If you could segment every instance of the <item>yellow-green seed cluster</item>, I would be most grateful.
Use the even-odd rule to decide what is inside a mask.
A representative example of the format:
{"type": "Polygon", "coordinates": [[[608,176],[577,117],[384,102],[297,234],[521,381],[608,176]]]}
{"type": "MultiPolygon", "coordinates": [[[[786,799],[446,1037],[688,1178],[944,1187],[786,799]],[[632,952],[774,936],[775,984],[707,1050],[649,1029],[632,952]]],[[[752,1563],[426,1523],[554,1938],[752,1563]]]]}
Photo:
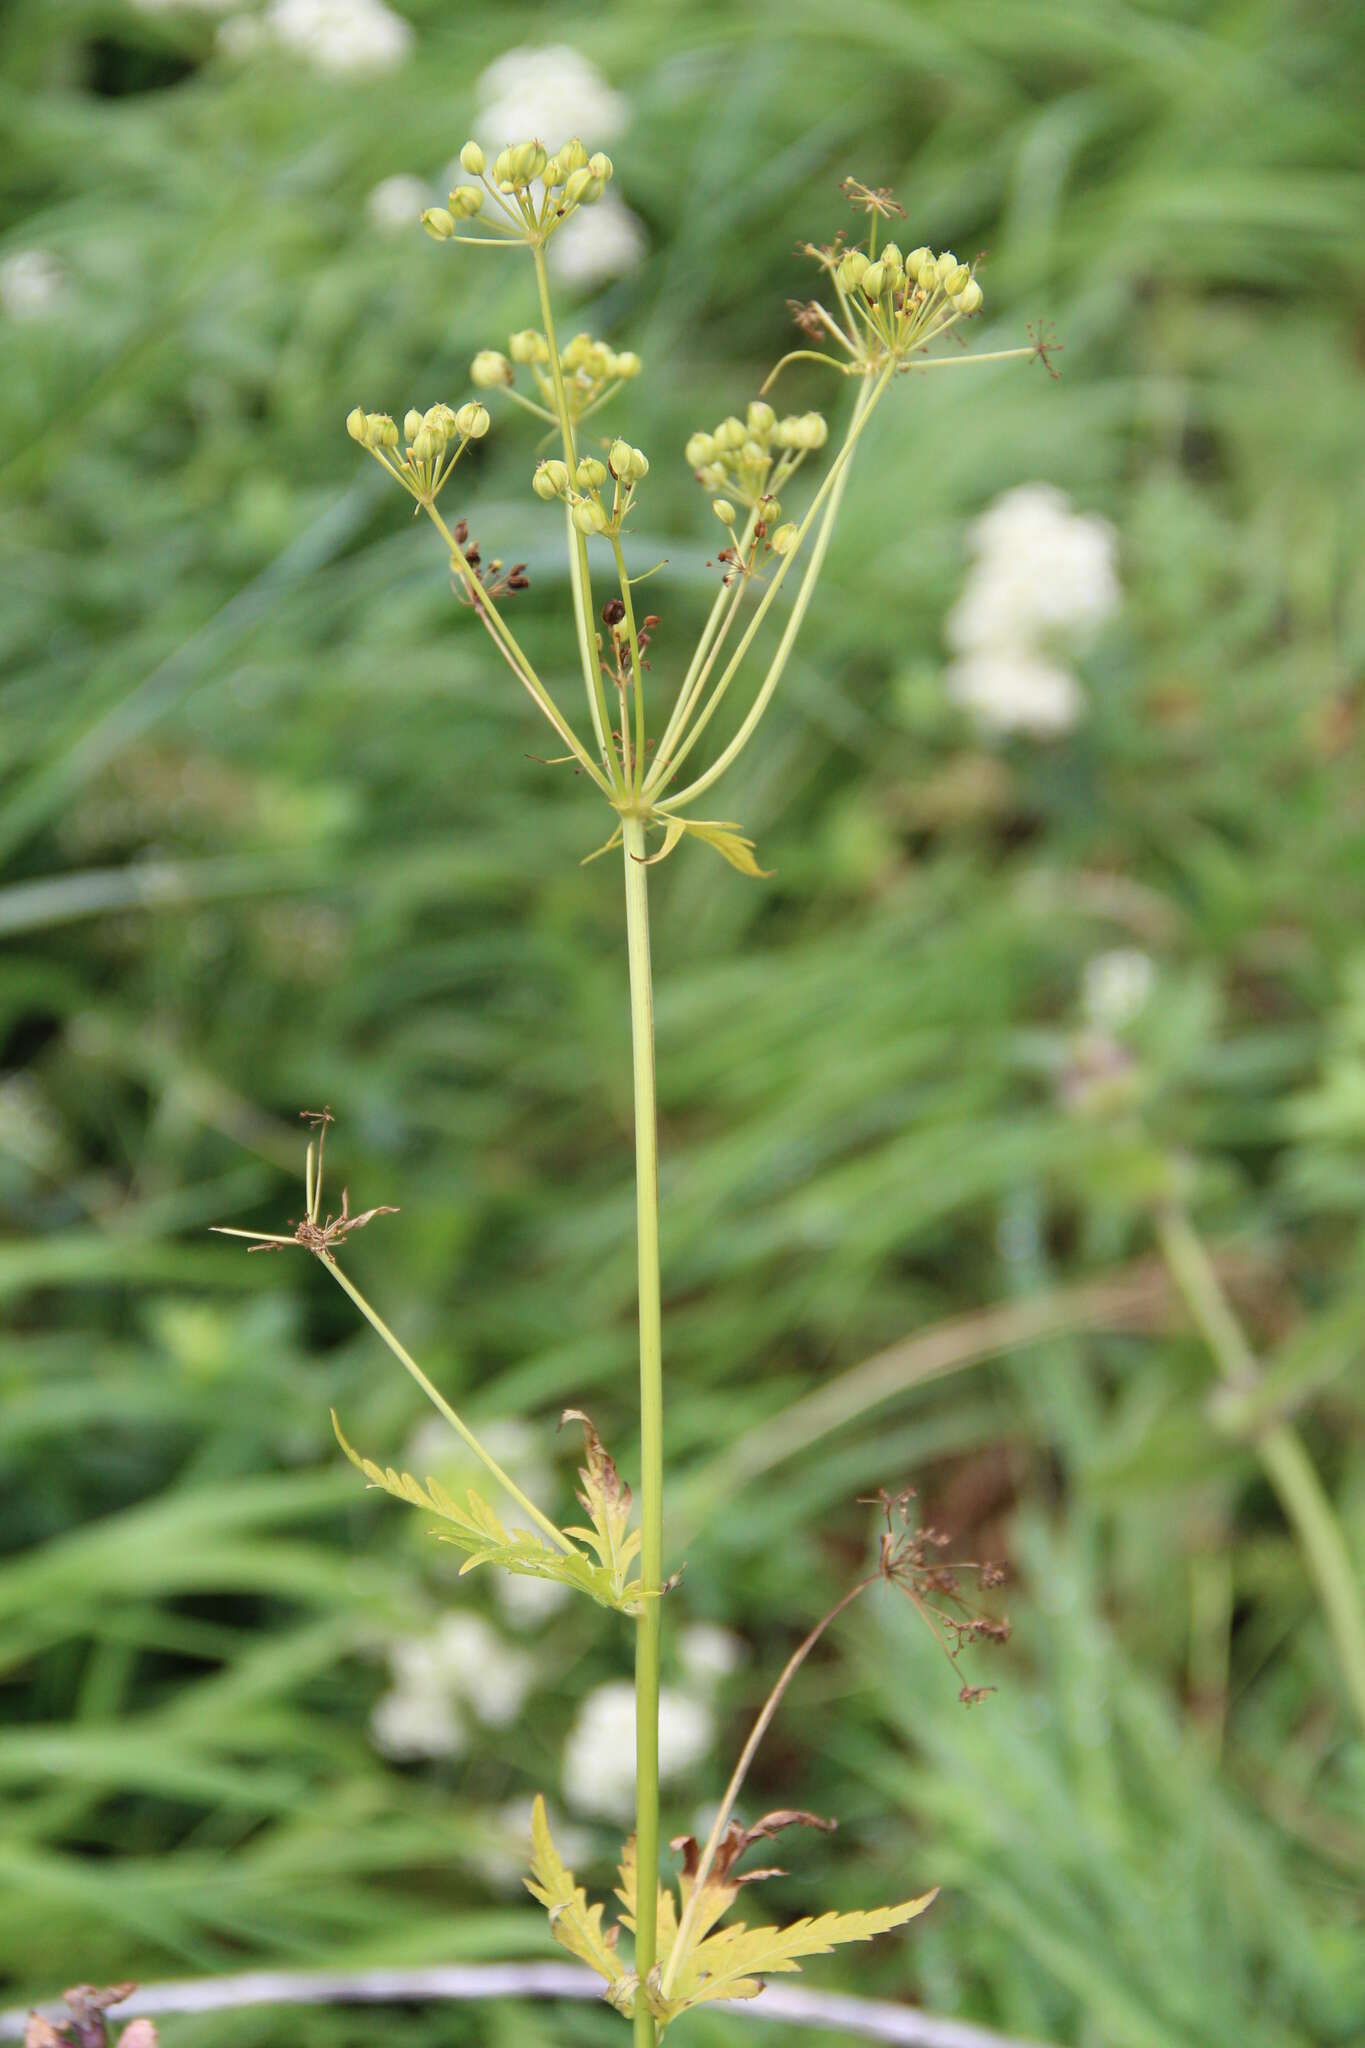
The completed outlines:
{"type": "Polygon", "coordinates": [[[401,454],[399,428],[391,416],[355,408],[347,415],[346,427],[351,438],[371,451],[406,490],[420,502],[433,502],[469,442],[486,436],[491,423],[487,409],[480,402],[469,402],[456,409],[442,402],[422,412],[413,407],[404,415],[401,454]]]}
{"type": "Polygon", "coordinates": [[[770,502],[807,453],[820,449],[829,437],[825,417],[815,412],[779,417],[772,406],[760,398],[749,403],[744,419],[731,415],[710,432],[695,432],[686,443],[685,456],[701,484],[709,490],[730,492],[753,510],[763,501],[769,518],[777,508],[770,502]]]}
{"type": "Polygon", "coordinates": [[[983,302],[982,288],[970,270],[951,250],[936,253],[927,247],[918,247],[904,256],[895,241],[888,241],[874,257],[861,247],[846,251],[834,271],[841,291],[861,319],[869,322],[893,348],[900,350],[921,340],[929,329],[937,333],[957,318],[977,313],[983,302]]]}
{"type": "Polygon", "coordinates": [[[476,141],[467,141],[460,152],[461,166],[479,183],[459,186],[450,192],[448,207],[428,208],[421,216],[426,231],[437,241],[451,240],[460,225],[480,216],[480,231],[504,235],[514,233],[543,243],[580,206],[599,201],[614,173],[611,159],[602,152],[589,153],[581,139],[573,138],[551,154],[539,140],[511,144],[496,154],[490,171],[486,153],[476,141]]]}
{"type": "MultiPolygon", "coordinates": [[[[585,332],[575,335],[560,352],[559,369],[570,419],[576,422],[605,402],[621,385],[638,377],[643,364],[635,351],[618,351],[585,332]]],[[[516,386],[518,368],[527,370],[536,390],[539,408],[551,421],[556,417],[554,380],[548,343],[540,331],[528,328],[510,335],[506,350],[481,349],[471,363],[471,379],[477,389],[490,390],[516,386]]]]}
{"type": "Polygon", "coordinates": [[[559,499],[568,504],[575,527],[584,535],[617,535],[632,505],[636,488],[649,472],[649,461],[642,451],[620,438],[611,443],[606,463],[594,456],[580,457],[571,472],[567,463],[555,458],[539,463],[531,481],[534,494],[547,503],[559,499]],[[610,503],[602,496],[610,482],[610,503]]]}

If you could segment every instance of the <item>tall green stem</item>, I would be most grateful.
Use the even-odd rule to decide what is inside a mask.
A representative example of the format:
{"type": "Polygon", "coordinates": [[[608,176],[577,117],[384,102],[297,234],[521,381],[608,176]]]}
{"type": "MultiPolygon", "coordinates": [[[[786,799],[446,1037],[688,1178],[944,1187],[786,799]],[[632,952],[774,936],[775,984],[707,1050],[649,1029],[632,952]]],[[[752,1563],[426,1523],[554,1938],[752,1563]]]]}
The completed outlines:
{"type": "MultiPolygon", "coordinates": [[[[1365,1726],[1365,1619],[1360,1600],[1358,1579],[1340,1526],[1321,1479],[1298,1435],[1287,1422],[1277,1421],[1256,1430],[1252,1442],[1298,1541],[1324,1610],[1350,1697],[1361,1723],[1365,1726]]],[[[1173,1205],[1158,1213],[1156,1228],[1162,1251],[1189,1310],[1225,1379],[1234,1388],[1246,1393],[1259,1377],[1259,1366],[1226,1296],[1204,1244],[1183,1211],[1173,1205]]]]}
{"type": "MultiPolygon", "coordinates": [[[[623,831],[632,1033],[636,1151],[641,1453],[640,1476],[642,1608],[636,1634],[636,1836],[638,1873],[636,1965],[642,1985],[655,1965],[659,1850],[658,1732],[661,1617],[663,1446],[661,1319],[658,1213],[657,1119],[652,990],[644,827],[638,816],[623,817],[623,831]]],[[[656,2026],[642,1998],[638,1998],[633,2028],[636,2048],[655,2048],[656,2026]]]]}

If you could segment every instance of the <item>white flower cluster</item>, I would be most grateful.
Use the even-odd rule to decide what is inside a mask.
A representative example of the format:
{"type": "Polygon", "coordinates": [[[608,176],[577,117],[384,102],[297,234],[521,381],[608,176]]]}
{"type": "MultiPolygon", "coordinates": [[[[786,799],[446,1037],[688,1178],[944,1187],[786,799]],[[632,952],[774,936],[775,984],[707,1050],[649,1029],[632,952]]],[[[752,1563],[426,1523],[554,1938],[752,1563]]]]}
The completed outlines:
{"type": "Polygon", "coordinates": [[[961,595],[946,621],[946,637],[956,656],[947,673],[947,694],[988,732],[1050,738],[1069,730],[1085,712],[1081,686],[1059,653],[1080,642],[1114,612],[1119,602],[1114,529],[1104,518],[1076,513],[1064,493],[1048,484],[1030,484],[1006,492],[968,531],[974,560],[961,595]]]}
{"type": "MultiPolygon", "coordinates": [[[[616,1821],[628,1820],[635,1805],[635,1688],[627,1681],[612,1681],[598,1687],[584,1700],[566,1742],[563,1763],[563,1795],[574,1809],[616,1821]]],[[[684,1774],[709,1751],[716,1731],[712,1709],[703,1701],[673,1688],[663,1687],[659,1699],[660,1779],[664,1782],[684,1774]]]]}
{"type": "Polygon", "coordinates": [[[457,1756],[467,1747],[467,1715],[490,1727],[504,1727],[516,1722],[535,1673],[531,1658],[507,1644],[483,1617],[468,1612],[447,1615],[424,1635],[397,1639],[388,1648],[392,1684],[376,1705],[371,1720],[371,1739],[383,1754],[397,1760],[457,1756]]]}
{"type": "MultiPolygon", "coordinates": [[[[594,147],[609,143],[629,122],[628,104],[591,61],[569,45],[519,46],[502,55],[480,75],[475,87],[477,114],[471,130],[499,145],[525,137],[538,137],[551,147],[567,136],[589,136],[594,147]]],[[[595,206],[580,209],[555,236],[549,248],[549,267],[562,284],[585,290],[634,268],[645,254],[646,238],[639,219],[609,187],[595,206]]]]}
{"type": "Polygon", "coordinates": [[[1123,947],[1105,951],[1093,957],[1085,966],[1082,984],[1082,1008],[1087,1022],[1093,1029],[1111,1034],[1122,1031],[1144,1008],[1154,988],[1157,970],[1151,957],[1139,948],[1123,947]]]}
{"type": "Polygon", "coordinates": [[[16,252],[0,261],[0,310],[13,321],[38,321],[59,310],[67,290],[66,274],[56,257],[41,248],[16,252]]]}
{"type": "Polygon", "coordinates": [[[269,0],[262,14],[241,13],[224,22],[218,32],[219,47],[230,57],[244,58],[272,46],[296,55],[319,70],[339,76],[362,75],[369,77],[397,66],[407,57],[415,39],[411,24],[379,0],[269,0]]]}

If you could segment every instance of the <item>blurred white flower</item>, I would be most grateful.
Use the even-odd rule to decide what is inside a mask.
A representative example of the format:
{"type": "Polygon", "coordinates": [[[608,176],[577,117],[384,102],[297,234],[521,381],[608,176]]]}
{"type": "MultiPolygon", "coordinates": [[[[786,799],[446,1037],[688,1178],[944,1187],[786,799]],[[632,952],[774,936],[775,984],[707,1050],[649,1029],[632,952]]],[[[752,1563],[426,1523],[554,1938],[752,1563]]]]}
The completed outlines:
{"type": "Polygon", "coordinates": [[[1149,955],[1137,948],[1115,948],[1093,957],[1085,966],[1082,987],[1082,1006],[1087,1020],[1097,1031],[1119,1032],[1139,1014],[1151,995],[1156,979],[1155,965],[1149,955]]]}
{"type": "Polygon", "coordinates": [[[483,71],[475,84],[477,112],[474,131],[494,147],[539,138],[552,150],[577,135],[591,150],[602,146],[622,131],[628,118],[627,104],[592,62],[571,46],[560,45],[513,47],[483,71]]]}
{"type": "Polygon", "coordinates": [[[532,1661],[521,1651],[506,1644],[490,1623],[478,1614],[463,1612],[444,1616],[428,1634],[398,1640],[390,1645],[389,1656],[397,1689],[407,1693],[433,1695],[466,1704],[486,1726],[506,1726],[516,1721],[534,1676],[532,1661]]]}
{"type": "Polygon", "coordinates": [[[580,209],[555,235],[549,246],[549,267],[560,283],[585,290],[635,267],[643,257],[647,244],[643,224],[610,187],[595,204],[580,209]]]}
{"type": "MultiPolygon", "coordinates": [[[[626,1681],[611,1681],[599,1687],[584,1700],[564,1746],[563,1785],[566,1801],[577,1810],[616,1820],[628,1820],[634,1805],[635,1749],[635,1706],[633,1685],[626,1681]]],[[[660,1693],[660,1778],[665,1781],[683,1774],[708,1752],[714,1737],[714,1720],[710,1708],[702,1701],[667,1686],[660,1693]]]]}
{"type": "Polygon", "coordinates": [[[714,1623],[694,1622],[682,1628],[678,1637],[679,1660],[686,1675],[698,1687],[710,1687],[731,1675],[747,1661],[748,1651],[744,1641],[732,1631],[714,1623]]]}
{"type": "Polygon", "coordinates": [[[396,174],[384,180],[373,188],[366,201],[366,215],[371,224],[385,233],[393,234],[414,229],[417,225],[423,210],[433,202],[431,188],[418,176],[407,174],[396,174]]]}
{"type": "Polygon", "coordinates": [[[1072,728],[1084,712],[1084,698],[1076,678],[1064,667],[1024,646],[983,647],[950,664],[944,681],[949,699],[972,716],[982,728],[993,734],[1023,733],[1040,738],[1054,738],[1072,728]]]}
{"type": "Polygon", "coordinates": [[[382,1753],[395,1758],[457,1755],[466,1747],[464,1708],[487,1726],[502,1727],[515,1723],[535,1674],[531,1659],[507,1644],[482,1616],[459,1612],[443,1617],[433,1628],[420,1635],[395,1639],[386,1646],[393,1684],[377,1704],[371,1720],[371,1737],[382,1753]]]}
{"type": "Polygon", "coordinates": [[[452,1702],[435,1691],[403,1688],[399,1686],[382,1696],[373,1710],[370,1725],[371,1740],[380,1753],[396,1761],[457,1756],[465,1747],[464,1731],[452,1702]]]}
{"type": "Polygon", "coordinates": [[[969,530],[969,544],[976,558],[960,598],[946,621],[946,640],[956,652],[1074,639],[1089,633],[1113,613],[1119,603],[1114,528],[1101,517],[1074,513],[1064,492],[1045,484],[1030,484],[1006,492],[969,530]]]}
{"type": "Polygon", "coordinates": [[[371,76],[401,64],[415,42],[411,25],[380,0],[270,0],[262,16],[240,15],[224,23],[219,31],[219,46],[233,58],[251,55],[267,41],[299,55],[319,69],[337,75],[363,74],[371,76]]]}
{"type": "Polygon", "coordinates": [[[17,321],[39,320],[59,309],[67,293],[66,273],[56,257],[43,249],[30,249],[18,252],[0,261],[0,308],[10,318],[17,321]]]}

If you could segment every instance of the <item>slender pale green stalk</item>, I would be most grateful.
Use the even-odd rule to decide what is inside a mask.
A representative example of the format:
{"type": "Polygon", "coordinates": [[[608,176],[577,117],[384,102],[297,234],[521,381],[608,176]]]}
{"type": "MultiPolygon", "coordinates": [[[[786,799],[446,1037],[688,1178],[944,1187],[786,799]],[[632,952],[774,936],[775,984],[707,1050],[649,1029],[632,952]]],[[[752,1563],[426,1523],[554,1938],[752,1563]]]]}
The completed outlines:
{"type": "MultiPolygon", "coordinates": [[[[848,476],[854,450],[897,365],[890,358],[875,385],[861,384],[846,439],[798,530],[798,546],[818,516],[821,521],[800,589],[771,667],[739,731],[711,767],[686,788],[666,800],[669,807],[687,802],[710,786],[724,772],[748,742],[776,688],[814,592],[848,476]]],[[[655,796],[671,782],[717,708],[740,665],[784,579],[788,567],[796,558],[795,553],[783,560],[704,709],[696,717],[669,764],[651,775],[645,787],[655,796]]]]}
{"type": "Polygon", "coordinates": [[[483,1465],[558,1550],[570,1555],[575,1547],[563,1534],[534,1504],[498,1464],[439,1391],[388,1326],[327,1252],[319,1251],[315,1255],[431,1401],[483,1465]]]}
{"type": "MultiPolygon", "coordinates": [[[[633,1056],[636,1157],[641,1449],[640,1482],[642,1607],[636,1631],[636,1836],[638,1872],[636,1966],[642,1985],[655,1965],[659,1851],[658,1730],[662,1562],[663,1415],[658,1199],[657,1123],[652,986],[644,828],[639,816],[625,815],[623,832],[633,1056]]],[[[638,1998],[634,2022],[635,2048],[654,2048],[657,2030],[642,1997],[638,1998]]]]}
{"type": "MultiPolygon", "coordinates": [[[[611,727],[597,654],[586,540],[573,524],[570,507],[566,504],[565,513],[571,590],[580,660],[595,736],[613,784],[618,782],[618,762],[610,737],[611,727]]],[[[553,393],[566,462],[572,479],[577,459],[573,426],[569,413],[552,312],[544,252],[538,241],[531,244],[540,306],[549,357],[553,393]]]]}
{"type": "Polygon", "coordinates": [[[540,681],[532,665],[494,603],[477,578],[447,525],[430,500],[423,502],[423,507],[446,542],[450,551],[452,564],[462,576],[478,611],[485,621],[492,637],[538,706],[585,770],[605,793],[611,794],[611,787],[601,767],[594,762],[540,681]]]}
{"type": "MultiPolygon", "coordinates": [[[[744,579],[737,576],[733,582],[723,581],[679,688],[674,705],[656,746],[656,764],[667,764],[675,736],[685,728],[697,697],[704,687],[717,651],[723,644],[744,592],[744,579]]],[[[742,559],[747,557],[758,515],[755,509],[750,512],[736,550],[742,559]]]]}
{"type": "MultiPolygon", "coordinates": [[[[1357,1575],[1322,1480],[1295,1430],[1282,1420],[1256,1430],[1251,1440],[1296,1536],[1323,1606],[1354,1709],[1365,1727],[1365,1619],[1360,1602],[1357,1575]]],[[[1183,1211],[1171,1205],[1159,1211],[1155,1226],[1162,1251],[1194,1321],[1225,1379],[1236,1389],[1248,1391],[1259,1377],[1259,1366],[1225,1294],[1205,1246],[1183,1211]]]]}

